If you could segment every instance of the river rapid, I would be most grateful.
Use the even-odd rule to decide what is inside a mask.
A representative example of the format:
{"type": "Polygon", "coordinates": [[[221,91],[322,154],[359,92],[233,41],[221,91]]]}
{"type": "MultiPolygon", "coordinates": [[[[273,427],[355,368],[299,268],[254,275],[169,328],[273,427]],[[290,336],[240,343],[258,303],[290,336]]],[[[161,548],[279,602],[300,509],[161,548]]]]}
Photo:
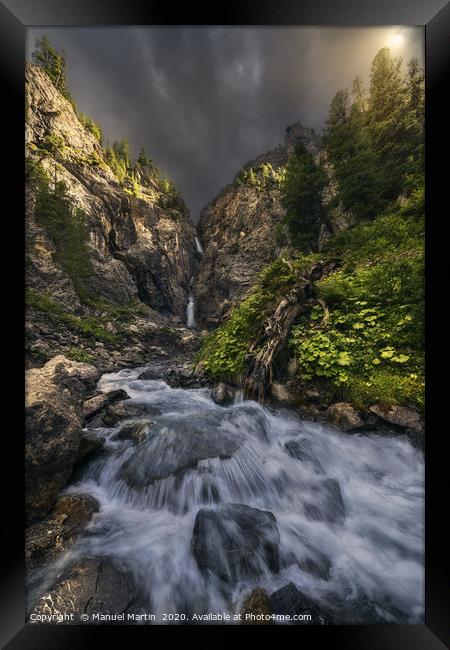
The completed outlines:
{"type": "MultiPolygon", "coordinates": [[[[168,613],[181,614],[236,613],[254,587],[261,587],[269,594],[290,583],[331,613],[336,623],[424,623],[424,465],[422,452],[412,446],[406,436],[373,432],[345,434],[324,425],[303,420],[291,410],[267,408],[252,401],[237,400],[227,407],[217,405],[210,397],[210,390],[171,388],[163,381],[137,379],[143,368],[104,375],[98,384],[101,391],[124,388],[134,403],[156,406],[162,414],[143,417],[152,421],[148,437],[140,442],[114,439],[121,426],[94,430],[106,439],[106,453],[90,462],[76,482],[65,492],[91,494],[101,505],[84,535],[57,565],[47,570],[38,592],[66,562],[85,557],[106,557],[130,571],[141,591],[143,606],[161,623],[168,613]],[[277,568],[270,563],[261,548],[255,550],[246,571],[229,571],[227,580],[213,571],[202,571],[191,547],[196,514],[204,507],[221,514],[224,504],[241,504],[274,514],[276,524],[277,568]]],[[[227,556],[219,556],[227,571],[227,556]]]]}

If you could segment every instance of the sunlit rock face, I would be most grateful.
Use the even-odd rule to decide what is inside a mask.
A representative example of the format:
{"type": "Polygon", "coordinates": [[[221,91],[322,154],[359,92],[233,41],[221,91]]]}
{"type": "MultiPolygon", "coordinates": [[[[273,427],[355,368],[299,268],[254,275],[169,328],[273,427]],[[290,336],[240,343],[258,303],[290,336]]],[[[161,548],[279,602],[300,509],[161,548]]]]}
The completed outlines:
{"type": "MultiPolygon", "coordinates": [[[[183,202],[172,205],[164,195],[164,188],[142,169],[137,168],[140,184],[139,196],[134,196],[121,184],[103,160],[102,148],[96,138],[80,121],[71,103],[55,88],[46,74],[34,65],[26,64],[26,100],[27,104],[26,147],[27,155],[40,162],[52,179],[65,182],[74,207],[80,208],[85,212],[89,238],[88,246],[92,269],[87,288],[96,295],[117,304],[125,304],[136,298],[166,316],[177,316],[183,320],[188,297],[189,281],[194,272],[196,261],[195,230],[183,202]],[[59,139],[63,146],[57,153],[45,152],[45,146],[49,137],[59,139]]],[[[53,298],[65,303],[69,310],[79,308],[79,299],[70,280],[54,260],[54,247],[46,232],[35,222],[34,211],[36,196],[29,186],[26,197],[27,215],[27,286],[44,290],[53,298]]]]}

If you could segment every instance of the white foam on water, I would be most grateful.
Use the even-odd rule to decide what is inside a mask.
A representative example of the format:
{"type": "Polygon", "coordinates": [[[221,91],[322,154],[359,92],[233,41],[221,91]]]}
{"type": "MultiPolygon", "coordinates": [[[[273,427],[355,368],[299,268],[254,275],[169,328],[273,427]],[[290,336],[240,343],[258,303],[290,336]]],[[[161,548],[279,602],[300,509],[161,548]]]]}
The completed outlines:
{"type": "Polygon", "coordinates": [[[406,436],[371,433],[346,435],[322,424],[303,421],[289,410],[272,410],[242,398],[226,408],[213,403],[208,389],[172,389],[163,381],[137,379],[142,369],[125,370],[102,376],[98,386],[103,391],[124,387],[134,403],[156,405],[163,414],[152,418],[157,435],[165,437],[164,455],[177,459],[177,436],[221,435],[238,440],[240,447],[228,458],[203,458],[194,466],[138,488],[130,487],[120,475],[124,464],[147,444],[137,447],[130,441],[112,441],[113,435],[107,432],[107,456],[91,462],[81,480],[67,491],[89,493],[99,500],[100,508],[84,534],[67,557],[103,556],[130,568],[152,611],[160,618],[164,612],[235,612],[244,595],[259,585],[270,593],[292,581],[302,592],[332,609],[341,622],[365,622],[365,607],[382,622],[422,624],[424,615],[424,468],[423,454],[412,446],[406,436]],[[259,564],[259,575],[224,584],[218,578],[202,574],[190,549],[195,516],[202,507],[218,508],[225,503],[238,503],[274,513],[279,533],[280,571],[274,574],[267,566],[263,556],[254,558],[259,564]],[[288,442],[299,441],[310,453],[301,460],[290,456],[283,445],[288,442]],[[339,519],[339,504],[329,491],[330,479],[339,485],[346,516],[339,519]]]}

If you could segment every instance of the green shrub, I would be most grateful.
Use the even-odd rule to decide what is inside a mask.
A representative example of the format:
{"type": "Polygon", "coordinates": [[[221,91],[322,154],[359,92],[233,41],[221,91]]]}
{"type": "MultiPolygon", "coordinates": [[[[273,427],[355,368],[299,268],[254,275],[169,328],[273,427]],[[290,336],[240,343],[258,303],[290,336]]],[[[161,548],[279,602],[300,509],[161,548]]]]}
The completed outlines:
{"type": "Polygon", "coordinates": [[[76,361],[80,362],[91,363],[95,361],[95,357],[82,348],[73,347],[65,352],[65,356],[70,359],[76,361]]]}
{"type": "MultiPolygon", "coordinates": [[[[278,258],[274,261],[261,273],[257,284],[253,290],[232,312],[228,320],[215,331],[204,339],[198,358],[202,362],[205,369],[211,376],[237,379],[244,370],[246,359],[250,352],[250,348],[257,334],[262,328],[272,306],[277,301],[294,286],[299,277],[305,273],[316,260],[318,256],[310,255],[292,261],[282,258],[278,258]]],[[[251,355],[256,356],[258,349],[253,349],[251,355]]]]}
{"type": "Polygon", "coordinates": [[[284,167],[274,169],[270,163],[262,163],[254,167],[250,167],[241,171],[236,178],[235,183],[239,186],[247,186],[256,188],[260,192],[280,188],[285,178],[286,170],[284,167]]]}
{"type": "Polygon", "coordinates": [[[78,117],[81,123],[92,133],[99,143],[101,145],[103,142],[103,133],[101,128],[99,124],[97,123],[91,118],[84,113],[78,112],[78,117]]]}
{"type": "Polygon", "coordinates": [[[338,234],[327,245],[328,253],[341,255],[342,267],[317,283],[317,290],[329,308],[329,321],[319,328],[318,323],[323,315],[319,307],[313,309],[309,317],[304,317],[292,330],[291,345],[299,364],[299,378],[303,381],[325,378],[334,394],[345,394],[348,399],[365,402],[384,401],[388,403],[407,403],[423,408],[424,287],[423,219],[406,216],[408,201],[391,214],[383,215],[371,222],[338,234]]]}
{"type": "Polygon", "coordinates": [[[86,283],[92,272],[92,268],[87,246],[88,236],[85,213],[80,208],[74,208],[68,195],[66,185],[60,180],[52,190],[48,181],[43,176],[39,182],[36,196],[35,215],[36,222],[42,226],[55,245],[54,258],[71,280],[77,292],[81,298],[86,297],[89,293],[86,287],[86,283]]]}

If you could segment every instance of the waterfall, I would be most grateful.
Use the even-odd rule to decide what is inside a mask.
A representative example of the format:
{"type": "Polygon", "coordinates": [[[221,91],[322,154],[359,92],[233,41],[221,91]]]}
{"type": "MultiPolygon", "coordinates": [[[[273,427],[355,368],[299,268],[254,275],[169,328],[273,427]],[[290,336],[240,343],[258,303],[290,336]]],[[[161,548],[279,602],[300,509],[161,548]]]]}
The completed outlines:
{"type": "Polygon", "coordinates": [[[196,236],[195,235],[195,240],[197,252],[202,255],[204,254],[204,251],[201,243],[198,237],[196,236]]]}
{"type": "Polygon", "coordinates": [[[188,299],[186,310],[186,319],[188,328],[196,328],[195,313],[195,303],[194,298],[192,293],[190,293],[188,299]]]}

